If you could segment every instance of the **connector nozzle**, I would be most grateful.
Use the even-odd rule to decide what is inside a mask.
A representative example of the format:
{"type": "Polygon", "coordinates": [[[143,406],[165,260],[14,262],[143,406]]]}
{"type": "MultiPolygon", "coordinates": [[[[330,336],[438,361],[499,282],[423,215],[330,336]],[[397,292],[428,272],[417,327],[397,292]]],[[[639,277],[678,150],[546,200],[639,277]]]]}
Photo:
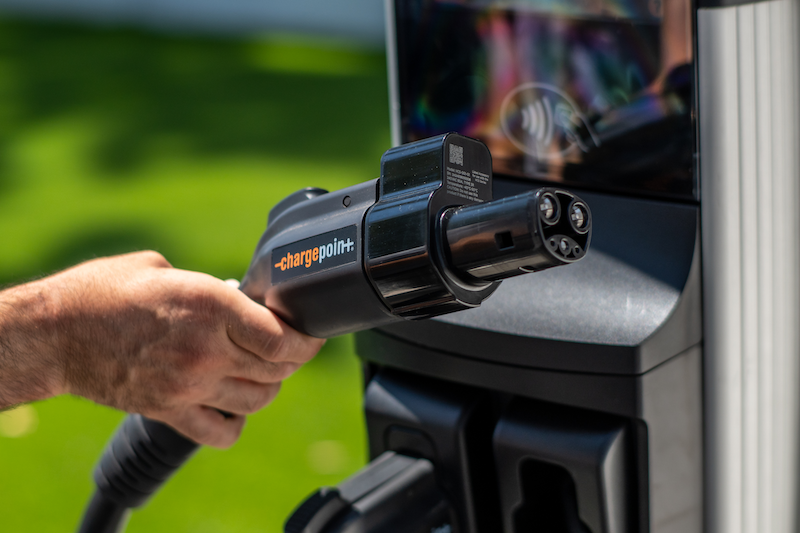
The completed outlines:
{"type": "Polygon", "coordinates": [[[475,278],[486,281],[496,281],[527,272],[536,271],[573,262],[582,258],[586,253],[589,244],[591,229],[591,215],[586,203],[570,193],[561,190],[541,189],[511,197],[450,210],[445,213],[443,221],[443,237],[450,268],[467,279],[475,278]]]}

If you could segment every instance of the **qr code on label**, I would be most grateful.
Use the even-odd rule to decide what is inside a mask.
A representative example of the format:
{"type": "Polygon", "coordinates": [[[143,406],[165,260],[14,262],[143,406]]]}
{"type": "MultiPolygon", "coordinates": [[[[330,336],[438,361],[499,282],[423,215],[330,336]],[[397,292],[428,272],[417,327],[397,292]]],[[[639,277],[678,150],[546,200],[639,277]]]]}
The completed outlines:
{"type": "Polygon", "coordinates": [[[463,155],[464,151],[463,147],[451,144],[449,152],[449,160],[450,164],[455,164],[463,166],[464,162],[463,159],[463,155]]]}

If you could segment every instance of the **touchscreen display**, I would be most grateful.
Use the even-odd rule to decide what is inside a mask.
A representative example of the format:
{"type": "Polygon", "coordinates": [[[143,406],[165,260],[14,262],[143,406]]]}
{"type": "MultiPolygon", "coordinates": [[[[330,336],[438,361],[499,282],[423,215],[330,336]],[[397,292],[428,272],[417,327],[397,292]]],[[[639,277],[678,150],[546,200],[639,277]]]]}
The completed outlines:
{"type": "Polygon", "coordinates": [[[598,189],[692,200],[696,198],[694,166],[693,70],[691,8],[688,0],[395,0],[402,141],[407,142],[450,131],[484,140],[493,154],[495,173],[598,189]]]}

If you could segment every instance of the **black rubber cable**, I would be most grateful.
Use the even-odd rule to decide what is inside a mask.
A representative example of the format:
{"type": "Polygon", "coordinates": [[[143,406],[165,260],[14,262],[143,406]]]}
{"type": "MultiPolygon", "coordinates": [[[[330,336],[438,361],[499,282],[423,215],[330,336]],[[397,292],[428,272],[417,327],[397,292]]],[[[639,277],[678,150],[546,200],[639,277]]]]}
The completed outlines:
{"type": "Polygon", "coordinates": [[[119,533],[124,527],[130,514],[130,509],[107,499],[99,492],[95,492],[85,512],[83,521],[80,526],[79,533],[119,533]]]}
{"type": "Polygon", "coordinates": [[[118,533],[124,525],[131,509],[143,505],[193,454],[200,445],[181,435],[169,426],[138,415],[128,415],[118,429],[106,448],[94,472],[97,489],[86,511],[78,533],[118,533]]]}

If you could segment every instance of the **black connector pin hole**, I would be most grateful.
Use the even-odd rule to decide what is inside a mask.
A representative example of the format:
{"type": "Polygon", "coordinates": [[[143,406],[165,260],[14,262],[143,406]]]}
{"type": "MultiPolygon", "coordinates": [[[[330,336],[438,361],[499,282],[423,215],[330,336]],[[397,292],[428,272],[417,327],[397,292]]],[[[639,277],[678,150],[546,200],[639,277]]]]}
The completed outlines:
{"type": "Polygon", "coordinates": [[[349,195],[344,197],[342,203],[345,208],[349,207],[351,204],[351,198],[349,195]]]}
{"type": "Polygon", "coordinates": [[[544,193],[539,200],[539,211],[542,218],[547,225],[553,225],[557,223],[560,217],[560,206],[556,197],[550,193],[544,193]]]}

